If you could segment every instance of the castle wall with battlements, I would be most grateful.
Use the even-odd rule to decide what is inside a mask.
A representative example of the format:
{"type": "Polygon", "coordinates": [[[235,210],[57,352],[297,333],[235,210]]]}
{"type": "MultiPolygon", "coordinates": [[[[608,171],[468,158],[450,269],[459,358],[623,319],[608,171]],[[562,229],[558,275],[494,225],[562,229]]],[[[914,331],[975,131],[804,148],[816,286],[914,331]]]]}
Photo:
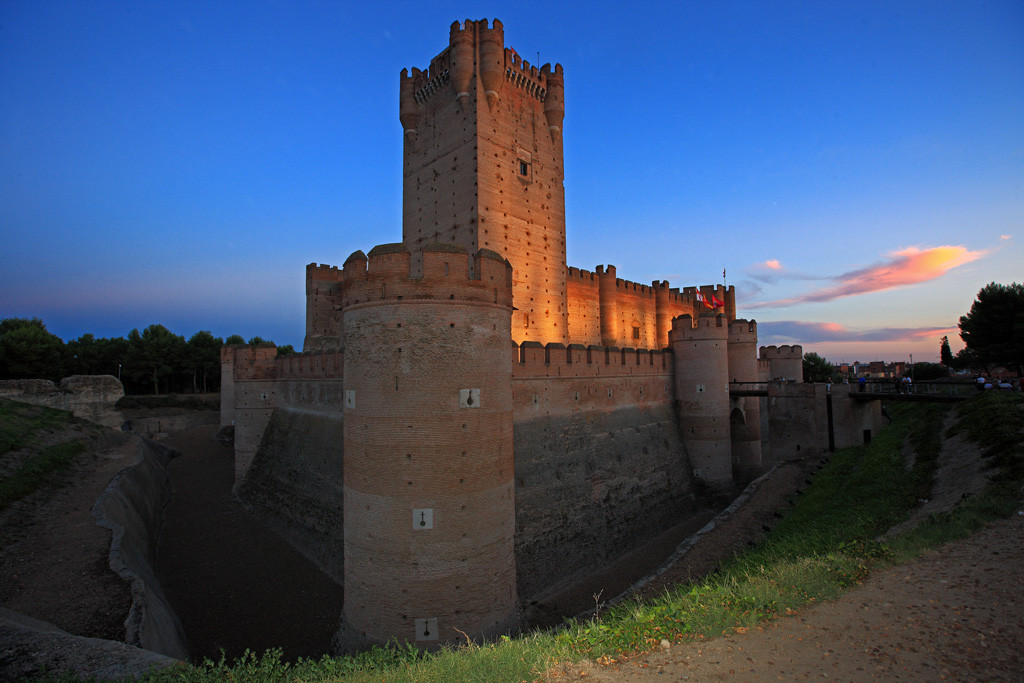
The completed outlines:
{"type": "MultiPolygon", "coordinates": [[[[814,411],[798,430],[762,417],[772,399],[732,390],[765,379],[802,377],[800,347],[765,347],[757,354],[756,322],[736,319],[735,290],[722,284],[677,288],[662,280],[646,285],[619,278],[612,264],[585,271],[566,264],[563,138],[564,74],[561,65],[532,66],[507,45],[499,20],[453,22],[446,47],[423,69],[402,70],[399,80],[399,117],[404,137],[402,241],[355,252],[340,267],[313,263],[306,266],[306,335],[302,354],[278,357],[274,346],[226,347],[222,353],[222,422],[234,425],[237,494],[305,554],[345,585],[344,626],[336,641],[351,648],[396,639],[430,647],[517,629],[520,605],[615,558],[690,515],[699,504],[697,490],[728,494],[773,462],[761,446],[774,438],[782,448],[820,448],[817,398],[795,389],[785,396],[814,411]]],[[[851,413],[840,418],[849,432],[871,418],[851,413]]]]}
{"type": "Polygon", "coordinates": [[[672,405],[672,352],[549,344],[526,343],[513,347],[513,402],[515,407],[516,497],[516,551],[520,595],[533,596],[552,590],[607,562],[625,549],[651,537],[693,511],[697,502],[689,463],[672,405]]]}

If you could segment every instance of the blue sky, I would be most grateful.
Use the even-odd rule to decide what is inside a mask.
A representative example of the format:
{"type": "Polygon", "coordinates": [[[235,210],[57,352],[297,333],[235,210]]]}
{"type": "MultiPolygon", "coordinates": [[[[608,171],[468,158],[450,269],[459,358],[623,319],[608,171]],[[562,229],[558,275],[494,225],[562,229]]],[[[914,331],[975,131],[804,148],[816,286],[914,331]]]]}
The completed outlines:
{"type": "Polygon", "coordinates": [[[529,61],[561,63],[565,70],[565,148],[568,261],[585,269],[612,262],[621,277],[644,283],[666,278],[679,287],[727,281],[737,287],[739,315],[758,320],[761,344],[798,343],[833,360],[935,360],[942,333],[958,348],[955,326],[983,284],[1024,280],[1024,2],[757,2],[592,3],[315,2],[0,2],[0,317],[38,316],[60,337],[119,336],[157,322],[187,336],[200,329],[268,338],[300,347],[304,330],[304,265],[312,261],[340,265],[352,251],[401,239],[401,129],[398,119],[398,75],[402,68],[423,67],[446,46],[451,21],[499,17],[507,44],[529,61]]]}

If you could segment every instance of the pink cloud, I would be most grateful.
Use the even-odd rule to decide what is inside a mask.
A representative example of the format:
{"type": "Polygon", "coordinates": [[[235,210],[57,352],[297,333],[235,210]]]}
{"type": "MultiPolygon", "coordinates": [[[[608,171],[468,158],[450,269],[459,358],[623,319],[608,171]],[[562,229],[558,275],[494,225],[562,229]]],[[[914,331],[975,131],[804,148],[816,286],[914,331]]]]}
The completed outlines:
{"type": "Polygon", "coordinates": [[[778,270],[782,268],[781,263],[776,259],[772,259],[764,262],[763,266],[769,269],[778,270]]]}
{"type": "Polygon", "coordinates": [[[939,339],[943,336],[954,337],[958,330],[954,327],[880,328],[857,331],[853,331],[838,323],[826,322],[776,321],[758,323],[758,331],[763,343],[775,344],[796,343],[807,344],[827,342],[911,342],[934,339],[937,347],[939,339]]]}
{"type": "Polygon", "coordinates": [[[942,277],[949,270],[987,255],[988,251],[972,251],[962,246],[943,246],[921,249],[910,247],[890,254],[888,260],[882,263],[849,272],[833,278],[834,284],[793,298],[749,304],[747,308],[784,307],[805,303],[830,301],[834,299],[912,285],[942,277]]]}

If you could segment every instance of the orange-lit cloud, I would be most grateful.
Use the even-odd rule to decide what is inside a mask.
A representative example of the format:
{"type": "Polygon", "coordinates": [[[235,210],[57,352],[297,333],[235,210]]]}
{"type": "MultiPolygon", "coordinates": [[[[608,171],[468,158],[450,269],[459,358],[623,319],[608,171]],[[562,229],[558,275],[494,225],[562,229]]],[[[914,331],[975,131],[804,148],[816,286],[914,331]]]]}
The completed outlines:
{"type": "Polygon", "coordinates": [[[782,268],[780,262],[776,259],[772,259],[764,262],[764,267],[774,270],[778,270],[782,268]]]}
{"type": "Polygon", "coordinates": [[[793,343],[808,344],[827,342],[912,342],[931,339],[937,340],[943,336],[954,337],[959,331],[954,327],[881,328],[858,331],[851,330],[838,323],[824,322],[779,321],[758,323],[758,332],[763,344],[789,344],[793,343]]]}
{"type": "Polygon", "coordinates": [[[962,246],[942,246],[925,249],[910,247],[890,254],[888,260],[882,263],[849,272],[832,278],[834,284],[793,298],[749,304],[748,308],[786,307],[804,303],[821,302],[926,282],[940,277],[950,270],[986,255],[988,251],[972,251],[962,246]]]}
{"type": "Polygon", "coordinates": [[[1000,235],[999,239],[1005,241],[1011,240],[1013,236],[1004,234],[1005,235],[1000,235]]]}

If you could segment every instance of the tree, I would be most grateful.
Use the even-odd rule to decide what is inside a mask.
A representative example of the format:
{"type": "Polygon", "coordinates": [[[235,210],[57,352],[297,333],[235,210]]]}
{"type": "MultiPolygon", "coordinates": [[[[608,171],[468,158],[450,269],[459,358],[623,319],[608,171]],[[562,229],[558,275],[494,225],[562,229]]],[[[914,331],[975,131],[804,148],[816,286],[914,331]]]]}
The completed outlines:
{"type": "Polygon", "coordinates": [[[180,368],[186,344],[184,338],[171,332],[162,325],[154,324],[149,326],[140,334],[136,328],[129,336],[129,363],[135,379],[147,378],[151,381],[154,394],[159,394],[161,381],[168,386],[175,372],[180,368]]]}
{"type": "Polygon", "coordinates": [[[38,318],[8,318],[0,321],[0,377],[12,379],[47,379],[58,381],[65,376],[67,368],[68,350],[63,340],[46,330],[45,324],[38,318]]]}
{"type": "Polygon", "coordinates": [[[976,354],[970,349],[966,347],[959,351],[954,357],[952,363],[952,367],[959,370],[967,370],[979,366],[979,363],[976,354]]]}
{"type": "Polygon", "coordinates": [[[809,352],[803,355],[803,373],[805,382],[823,382],[831,380],[834,373],[834,369],[831,363],[823,357],[813,352],[809,352]]]}
{"type": "Polygon", "coordinates": [[[254,336],[248,340],[247,344],[251,346],[262,344],[273,344],[272,341],[265,340],[258,336],[254,336]]]}
{"type": "Polygon", "coordinates": [[[903,375],[912,377],[916,381],[928,381],[948,377],[949,373],[947,365],[925,362],[917,362],[912,365],[912,369],[909,368],[903,375]]]}
{"type": "Polygon", "coordinates": [[[243,336],[235,334],[228,337],[225,341],[225,345],[244,345],[246,342],[243,336]]]}
{"type": "Polygon", "coordinates": [[[953,362],[953,357],[947,336],[943,336],[941,339],[940,350],[940,360],[941,364],[946,366],[947,368],[952,366],[953,362]]]}
{"type": "Polygon", "coordinates": [[[193,392],[198,392],[201,380],[202,390],[205,394],[208,390],[208,378],[218,372],[220,367],[220,349],[223,344],[223,340],[213,336],[211,332],[203,330],[196,333],[188,340],[184,360],[184,366],[191,374],[193,392]]]}
{"type": "Polygon", "coordinates": [[[1024,370],[1024,284],[1013,283],[1009,285],[990,283],[980,290],[968,313],[959,319],[960,335],[967,347],[975,354],[982,365],[989,370],[998,365],[1014,368],[1019,376],[1024,370]]]}
{"type": "Polygon", "coordinates": [[[277,356],[292,355],[296,353],[294,349],[293,345],[288,344],[277,347],[277,356]]]}

